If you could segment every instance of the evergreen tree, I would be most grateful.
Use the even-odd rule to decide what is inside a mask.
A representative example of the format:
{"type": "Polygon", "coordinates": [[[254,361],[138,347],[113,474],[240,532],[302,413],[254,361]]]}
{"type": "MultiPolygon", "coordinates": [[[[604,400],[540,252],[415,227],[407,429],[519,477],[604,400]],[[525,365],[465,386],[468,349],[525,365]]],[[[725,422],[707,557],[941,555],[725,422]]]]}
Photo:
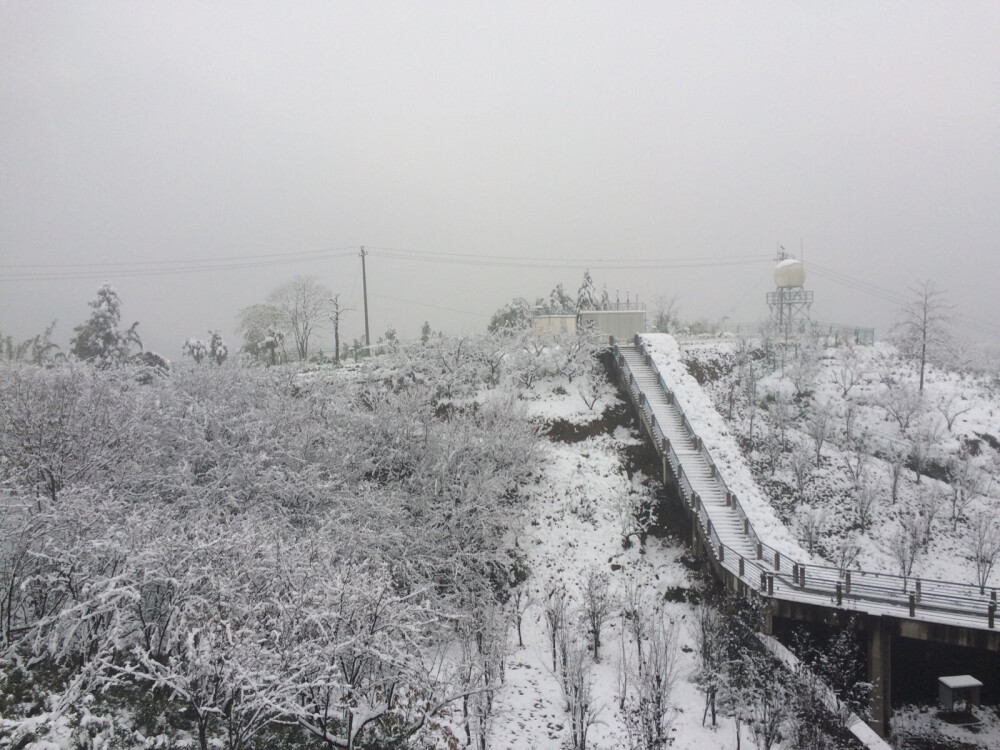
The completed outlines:
{"type": "Polygon", "coordinates": [[[597,290],[588,268],[585,272],[583,280],[578,292],[576,307],[577,311],[599,309],[597,290]]]}
{"type": "Polygon", "coordinates": [[[141,352],[142,344],[137,332],[138,321],[126,331],[120,330],[121,310],[121,303],[117,293],[110,283],[106,282],[99,289],[96,296],[89,304],[92,309],[90,319],[74,328],[76,334],[71,341],[70,352],[81,360],[92,362],[101,369],[106,369],[123,363],[129,358],[132,345],[136,344],[141,352]]]}

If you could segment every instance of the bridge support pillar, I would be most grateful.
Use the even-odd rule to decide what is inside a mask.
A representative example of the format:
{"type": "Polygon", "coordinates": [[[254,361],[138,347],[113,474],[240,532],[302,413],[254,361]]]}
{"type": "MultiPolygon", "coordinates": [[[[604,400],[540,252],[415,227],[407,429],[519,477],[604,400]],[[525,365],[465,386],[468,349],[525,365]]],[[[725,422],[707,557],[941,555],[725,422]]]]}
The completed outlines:
{"type": "Polygon", "coordinates": [[[662,467],[663,483],[666,487],[670,487],[674,485],[673,475],[672,473],[667,455],[662,455],[662,467]]]}
{"type": "Polygon", "coordinates": [[[774,634],[774,619],[772,602],[769,600],[764,608],[763,615],[763,620],[761,626],[761,631],[764,635],[773,636],[774,634]]]}
{"type": "Polygon", "coordinates": [[[868,681],[873,685],[870,701],[870,715],[869,724],[880,736],[885,737],[889,734],[892,711],[891,698],[891,620],[881,616],[869,615],[867,619],[868,631],[868,681]]]}

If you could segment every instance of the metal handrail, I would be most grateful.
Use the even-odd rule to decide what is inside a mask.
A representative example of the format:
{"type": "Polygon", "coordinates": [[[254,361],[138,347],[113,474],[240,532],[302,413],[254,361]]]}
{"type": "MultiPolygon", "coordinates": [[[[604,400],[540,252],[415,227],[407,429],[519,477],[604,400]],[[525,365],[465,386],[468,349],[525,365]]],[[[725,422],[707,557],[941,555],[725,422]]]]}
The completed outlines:
{"type": "Polygon", "coordinates": [[[742,521],[758,557],[750,558],[722,541],[705,505],[701,502],[683,467],[674,445],[658,423],[651,405],[617,343],[612,342],[615,358],[630,396],[658,453],[665,457],[676,478],[683,500],[693,512],[714,561],[752,589],[759,589],[763,585],[768,596],[779,596],[786,590],[824,596],[833,606],[861,609],[864,603],[902,608],[915,617],[917,611],[959,614],[973,619],[973,627],[995,627],[997,608],[997,588],[989,588],[982,594],[980,585],[862,570],[843,571],[835,566],[799,562],[762,541],[736,494],[730,490],[709,451],[695,433],[675,394],[652,363],[652,359],[643,342],[637,342],[637,349],[656,375],[656,382],[668,402],[679,416],[692,445],[713,472],[713,478],[738,519],[742,521]]]}

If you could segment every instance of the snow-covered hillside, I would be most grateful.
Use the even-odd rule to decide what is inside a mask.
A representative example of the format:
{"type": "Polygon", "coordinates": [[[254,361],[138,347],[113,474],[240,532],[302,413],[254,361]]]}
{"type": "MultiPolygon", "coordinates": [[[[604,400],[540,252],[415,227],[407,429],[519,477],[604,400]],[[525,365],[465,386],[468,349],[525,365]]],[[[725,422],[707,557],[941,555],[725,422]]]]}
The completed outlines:
{"type": "Polygon", "coordinates": [[[804,547],[830,562],[901,574],[996,587],[1000,581],[992,568],[1000,541],[1000,485],[997,481],[1000,452],[1000,385],[997,375],[929,366],[923,394],[918,391],[916,370],[889,344],[824,348],[809,342],[785,349],[759,341],[713,340],[686,344],[682,356],[687,367],[702,385],[738,440],[774,510],[804,547]]]}

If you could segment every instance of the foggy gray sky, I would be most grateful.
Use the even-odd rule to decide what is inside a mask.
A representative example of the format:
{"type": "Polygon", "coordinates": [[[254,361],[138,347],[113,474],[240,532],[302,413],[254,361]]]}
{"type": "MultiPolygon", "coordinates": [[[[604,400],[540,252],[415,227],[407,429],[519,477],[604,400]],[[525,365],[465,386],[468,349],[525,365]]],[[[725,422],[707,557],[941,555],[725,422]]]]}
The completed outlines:
{"type": "Polygon", "coordinates": [[[560,280],[574,293],[587,266],[597,282],[652,302],[677,294],[681,316],[749,322],[765,316],[776,244],[803,255],[820,320],[876,326],[882,335],[899,306],[892,300],[920,279],[934,279],[965,316],[960,334],[1000,337],[1000,2],[638,3],[634,2],[105,3],[0,2],[0,332],[26,338],[57,317],[56,339],[64,348],[100,283],[110,280],[122,296],[125,324],[138,320],[146,347],[178,360],[183,340],[219,327],[233,346],[237,312],[296,274],[315,274],[356,311],[345,316],[344,338],[362,335],[359,245],[371,249],[368,270],[373,340],[392,323],[403,337],[417,336],[422,322],[453,332],[483,330],[494,310],[514,296],[543,296],[560,280]],[[201,259],[219,259],[225,270],[133,276],[148,269],[189,270],[201,259]],[[571,260],[560,268],[492,263],[500,257],[571,260]],[[290,262],[296,252],[316,260],[290,262]],[[675,267],[692,258],[702,267],[675,267]]]}

